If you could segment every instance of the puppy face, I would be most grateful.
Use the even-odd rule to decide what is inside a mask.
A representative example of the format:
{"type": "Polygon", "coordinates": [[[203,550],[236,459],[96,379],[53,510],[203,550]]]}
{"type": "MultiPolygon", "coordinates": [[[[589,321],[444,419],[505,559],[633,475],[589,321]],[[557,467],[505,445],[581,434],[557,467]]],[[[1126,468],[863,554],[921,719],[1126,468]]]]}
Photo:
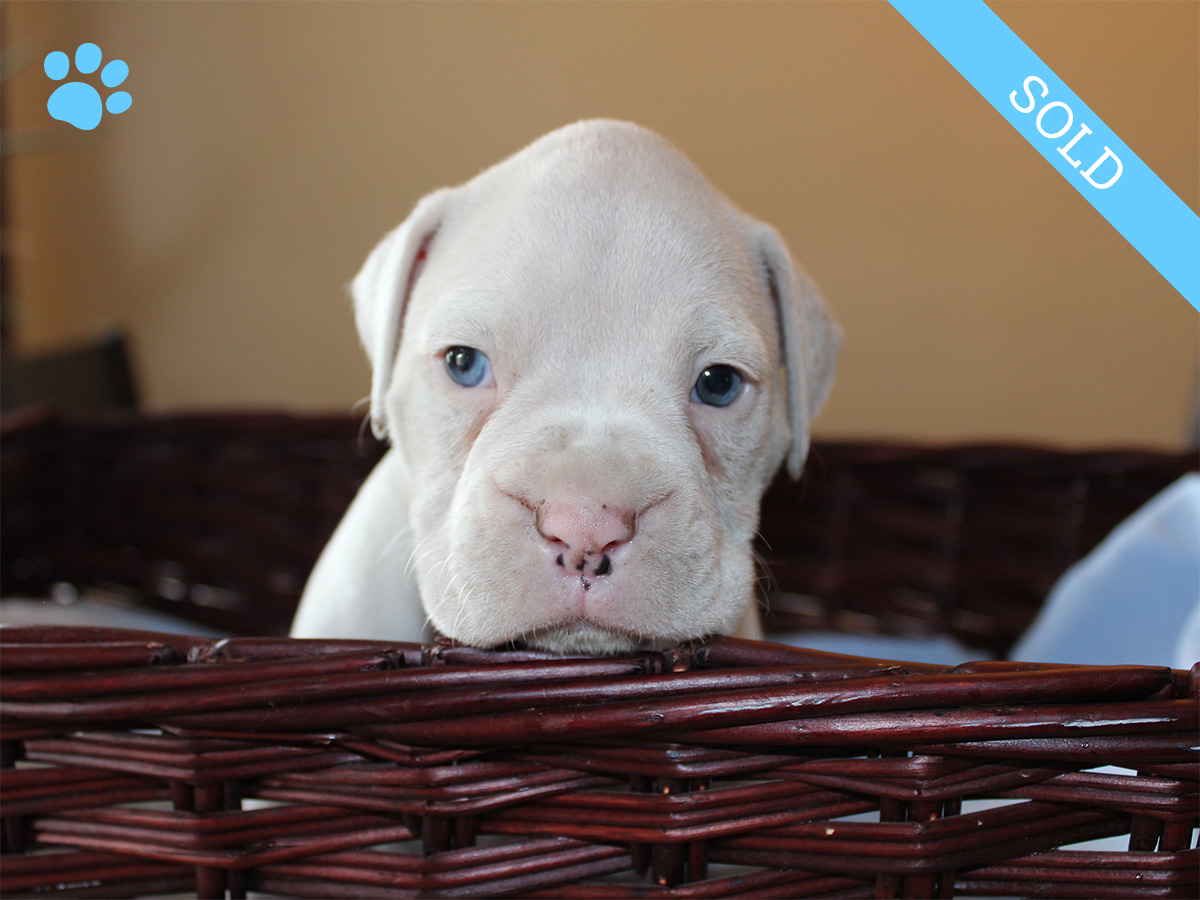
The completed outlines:
{"type": "Polygon", "coordinates": [[[375,364],[374,421],[402,458],[411,488],[412,561],[423,605],[438,632],[484,648],[513,641],[560,652],[612,652],[737,630],[755,591],[751,549],[762,491],[788,453],[797,472],[807,446],[807,423],[827,389],[837,335],[814,293],[796,276],[774,234],[735,209],[676,151],[651,132],[616,122],[583,123],[554,133],[460,188],[433,195],[377,249],[354,285],[360,327],[375,364]]]}

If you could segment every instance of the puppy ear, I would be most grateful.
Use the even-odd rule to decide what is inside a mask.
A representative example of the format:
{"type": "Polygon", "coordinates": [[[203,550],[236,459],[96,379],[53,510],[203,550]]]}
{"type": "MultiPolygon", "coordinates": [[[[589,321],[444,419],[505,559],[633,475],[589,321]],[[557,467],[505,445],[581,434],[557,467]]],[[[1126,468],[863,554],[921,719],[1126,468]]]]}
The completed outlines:
{"type": "Polygon", "coordinates": [[[374,435],[383,440],[389,434],[383,400],[392,377],[406,304],[431,248],[432,241],[442,221],[450,193],[450,189],[442,189],[423,198],[407,219],[376,246],[351,284],[357,326],[361,341],[372,365],[371,422],[374,435]]]}
{"type": "Polygon", "coordinates": [[[788,399],[788,413],[792,439],[787,459],[787,468],[793,479],[800,476],[810,443],[810,423],[822,406],[831,388],[842,332],[827,310],[825,302],[811,279],[793,263],[781,236],[769,226],[755,222],[754,241],[777,312],[788,399]]]}

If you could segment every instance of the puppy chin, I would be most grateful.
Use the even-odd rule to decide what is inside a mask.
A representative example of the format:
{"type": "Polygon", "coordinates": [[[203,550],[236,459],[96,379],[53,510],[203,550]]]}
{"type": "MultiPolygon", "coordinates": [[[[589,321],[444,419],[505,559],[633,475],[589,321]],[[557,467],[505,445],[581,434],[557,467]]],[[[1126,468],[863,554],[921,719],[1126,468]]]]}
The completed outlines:
{"type": "Polygon", "coordinates": [[[528,648],[564,655],[597,655],[666,649],[678,642],[657,640],[636,635],[584,619],[577,619],[565,624],[536,631],[523,636],[519,643],[528,648]]]}

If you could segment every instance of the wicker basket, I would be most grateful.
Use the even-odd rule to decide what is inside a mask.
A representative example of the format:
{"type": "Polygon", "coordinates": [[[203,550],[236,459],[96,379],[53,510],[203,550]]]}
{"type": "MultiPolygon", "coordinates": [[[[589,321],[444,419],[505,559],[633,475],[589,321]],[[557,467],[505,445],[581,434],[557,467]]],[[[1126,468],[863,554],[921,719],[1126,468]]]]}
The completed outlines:
{"type": "MultiPolygon", "coordinates": [[[[589,660],[364,641],[304,642],[269,636],[224,640],[96,629],[2,629],[1,889],[6,896],[242,895],[647,897],[1196,896],[1200,668],[1087,667],[988,662],[950,668],[847,657],[723,638],[661,652],[589,660]],[[1060,848],[1122,834],[1128,850],[1060,848]]],[[[379,451],[352,420],[245,416],[65,420],[43,416],[7,424],[3,442],[4,593],[32,593],[60,580],[135,593],[145,603],[245,633],[277,634],[285,625],[311,562],[379,451]]],[[[824,444],[800,486],[775,485],[764,506],[762,554],[772,588],[773,625],[950,635],[1000,653],[1022,629],[1057,576],[1131,510],[1196,463],[1194,458],[1145,454],[1067,454],[1001,447],[952,450],[824,444]]]]}

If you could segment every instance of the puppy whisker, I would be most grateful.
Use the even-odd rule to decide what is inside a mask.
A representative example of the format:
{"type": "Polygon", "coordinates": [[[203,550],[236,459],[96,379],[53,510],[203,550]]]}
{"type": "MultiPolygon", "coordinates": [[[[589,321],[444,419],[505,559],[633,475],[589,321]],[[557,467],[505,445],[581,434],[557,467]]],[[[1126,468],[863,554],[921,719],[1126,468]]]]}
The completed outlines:
{"type": "Polygon", "coordinates": [[[405,565],[404,569],[405,575],[410,575],[414,567],[425,559],[429,555],[434,552],[436,548],[429,548],[422,550],[423,546],[434,536],[430,535],[423,539],[413,548],[405,565]]]}

